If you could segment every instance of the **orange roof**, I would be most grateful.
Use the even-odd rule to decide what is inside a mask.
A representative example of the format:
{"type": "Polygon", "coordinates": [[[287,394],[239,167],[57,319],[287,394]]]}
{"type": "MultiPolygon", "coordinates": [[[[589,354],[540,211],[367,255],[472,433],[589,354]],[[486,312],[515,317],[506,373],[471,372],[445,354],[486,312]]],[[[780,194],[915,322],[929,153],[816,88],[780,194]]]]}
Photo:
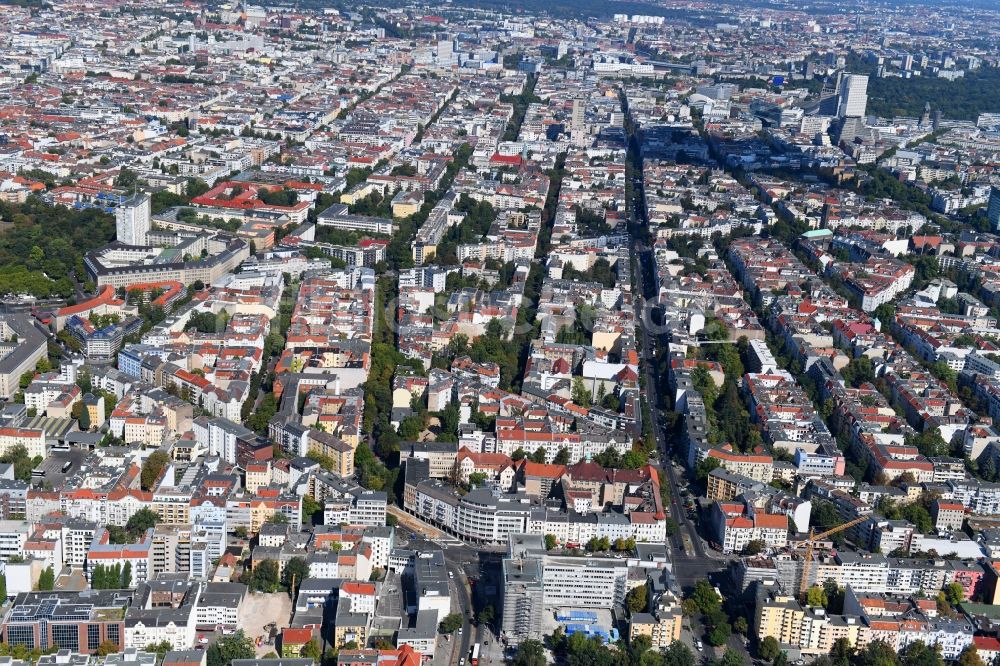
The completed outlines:
{"type": "Polygon", "coordinates": [[[521,462],[523,474],[526,476],[541,477],[553,479],[560,479],[566,472],[566,465],[537,463],[523,458],[521,462]]]}
{"type": "Polygon", "coordinates": [[[373,583],[369,583],[353,581],[346,581],[340,586],[341,591],[349,594],[366,595],[376,595],[376,587],[373,583]]]}
{"type": "Polygon", "coordinates": [[[297,645],[306,643],[313,637],[313,633],[312,629],[287,627],[282,630],[282,644],[293,644],[297,645]]]}
{"type": "Polygon", "coordinates": [[[776,514],[756,513],[754,517],[754,523],[756,527],[779,529],[787,529],[788,523],[788,518],[783,514],[776,514]]]}
{"type": "Polygon", "coordinates": [[[110,285],[105,285],[101,290],[99,294],[92,299],[83,302],[76,305],[64,307],[57,311],[57,316],[68,317],[85,312],[100,306],[110,304],[116,300],[116,291],[114,287],[110,285]]]}
{"type": "Polygon", "coordinates": [[[473,452],[463,446],[459,451],[456,460],[460,462],[465,459],[471,459],[476,466],[499,467],[512,464],[511,458],[505,454],[499,453],[487,453],[473,452]]]}
{"type": "Polygon", "coordinates": [[[729,461],[732,462],[740,462],[760,464],[773,464],[773,457],[765,455],[739,454],[716,448],[709,451],[709,457],[717,458],[721,462],[729,461]]]}

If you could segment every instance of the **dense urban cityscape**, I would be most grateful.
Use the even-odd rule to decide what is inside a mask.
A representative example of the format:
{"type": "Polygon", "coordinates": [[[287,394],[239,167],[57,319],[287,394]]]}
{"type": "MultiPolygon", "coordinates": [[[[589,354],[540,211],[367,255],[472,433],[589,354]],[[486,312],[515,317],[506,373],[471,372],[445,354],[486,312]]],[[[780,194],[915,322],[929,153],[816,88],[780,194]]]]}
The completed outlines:
{"type": "Polygon", "coordinates": [[[1000,6],[990,0],[958,3],[758,0],[444,0],[437,2],[145,0],[0,0],[0,243],[0,666],[765,666],[1000,666],[1000,6]]]}

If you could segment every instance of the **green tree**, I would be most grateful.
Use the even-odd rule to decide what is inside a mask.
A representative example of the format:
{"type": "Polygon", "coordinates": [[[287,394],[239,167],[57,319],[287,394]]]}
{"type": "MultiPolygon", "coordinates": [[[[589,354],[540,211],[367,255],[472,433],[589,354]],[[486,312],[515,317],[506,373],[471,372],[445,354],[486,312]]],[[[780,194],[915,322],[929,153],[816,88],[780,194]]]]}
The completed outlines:
{"type": "Polygon", "coordinates": [[[469,474],[469,485],[472,487],[480,487],[485,485],[487,479],[487,475],[482,472],[474,472],[469,474]]]}
{"type": "Polygon", "coordinates": [[[464,623],[462,615],[458,613],[450,613],[440,622],[439,629],[440,633],[449,634],[453,633],[463,626],[464,623]]]}
{"type": "Polygon", "coordinates": [[[663,652],[663,660],[664,666],[695,666],[696,661],[694,655],[688,646],[680,641],[673,641],[663,652]]]}
{"type": "Polygon", "coordinates": [[[609,445],[605,450],[593,457],[593,462],[605,468],[622,468],[622,463],[621,456],[615,448],[609,445]]]}
{"type": "MultiPolygon", "coordinates": [[[[90,415],[90,410],[84,405],[77,417],[79,424],[80,431],[89,431],[91,426],[90,415]]],[[[82,401],[78,404],[82,405],[82,401]]]]}
{"type": "Polygon", "coordinates": [[[546,666],[547,662],[544,644],[539,641],[530,639],[521,642],[518,646],[517,651],[514,657],[511,661],[512,666],[546,666]]]}
{"type": "Polygon", "coordinates": [[[267,518],[266,522],[270,524],[288,524],[289,520],[288,516],[284,513],[280,511],[276,511],[267,518]]]}
{"type": "MultiPolygon", "coordinates": [[[[810,514],[810,527],[814,527],[819,532],[834,527],[842,522],[835,506],[830,502],[826,500],[815,500],[812,505],[812,510],[810,514]]],[[[831,536],[831,540],[838,545],[843,544],[845,537],[843,532],[839,532],[831,536]]]]}
{"type": "Polygon", "coordinates": [[[540,446],[531,454],[530,458],[533,462],[537,463],[544,464],[546,460],[546,449],[540,446]]]}
{"type": "Polygon", "coordinates": [[[122,569],[120,583],[122,589],[131,589],[132,585],[132,567],[131,562],[126,562],[122,569]]]}
{"type": "Polygon", "coordinates": [[[424,427],[424,419],[419,415],[412,415],[403,419],[398,429],[398,433],[401,439],[405,441],[413,441],[418,438],[424,427]]]}
{"type": "Polygon", "coordinates": [[[161,520],[160,514],[148,508],[142,508],[130,517],[126,524],[125,528],[131,535],[136,536],[144,535],[147,530],[156,526],[161,520]]]}
{"type": "Polygon", "coordinates": [[[646,585],[642,584],[633,588],[626,594],[625,601],[626,606],[631,613],[637,613],[646,612],[648,605],[648,591],[646,585]]]}
{"type": "Polygon", "coordinates": [[[902,664],[905,666],[943,666],[944,662],[938,645],[930,646],[926,645],[923,641],[918,640],[908,645],[902,654],[902,664]]]}
{"type": "Polygon", "coordinates": [[[852,664],[858,664],[861,666],[899,666],[900,663],[895,650],[883,641],[877,640],[868,644],[865,649],[858,652],[855,656],[852,664]]]}
{"type": "Polygon", "coordinates": [[[872,314],[873,318],[877,318],[882,324],[882,330],[885,331],[890,324],[895,320],[895,307],[890,303],[884,303],[875,309],[872,314]]]}
{"type": "Polygon", "coordinates": [[[119,652],[119,648],[118,644],[110,640],[105,640],[100,642],[97,649],[97,656],[104,657],[119,652]]]}
{"type": "Polygon", "coordinates": [[[723,464],[716,458],[710,456],[699,462],[696,468],[696,477],[700,482],[705,482],[710,472],[723,464]]]}
{"type": "Polygon", "coordinates": [[[553,461],[554,464],[563,465],[569,464],[570,460],[570,453],[566,447],[561,447],[558,451],[553,461]]]}
{"type": "Polygon", "coordinates": [[[38,591],[52,591],[54,588],[55,576],[54,571],[51,565],[41,572],[38,583],[38,591]]]}
{"type": "Polygon", "coordinates": [[[552,550],[557,547],[558,543],[557,538],[554,534],[545,534],[544,538],[546,550],[552,550]]]}
{"type": "Polygon", "coordinates": [[[149,491],[153,489],[153,485],[159,477],[163,470],[170,461],[169,455],[164,451],[158,449],[150,454],[143,463],[141,468],[140,479],[141,486],[143,490],[149,491]]]}
{"type": "Polygon", "coordinates": [[[726,644],[732,632],[730,624],[727,622],[720,622],[709,631],[706,637],[707,642],[711,645],[718,647],[726,644]]]}
{"type": "Polygon", "coordinates": [[[704,614],[712,613],[721,609],[721,600],[711,583],[707,580],[702,579],[696,582],[694,589],[689,597],[695,604],[698,611],[704,614]]]}
{"type": "Polygon", "coordinates": [[[161,660],[166,653],[173,650],[173,646],[171,642],[166,640],[164,640],[158,643],[152,643],[146,646],[145,652],[156,653],[161,660]]]}
{"type": "Polygon", "coordinates": [[[811,607],[816,607],[825,608],[828,603],[828,599],[823,587],[818,585],[812,585],[807,592],[807,605],[811,607]]]}
{"type": "Polygon", "coordinates": [[[747,666],[745,661],[741,654],[729,648],[727,648],[720,659],[709,662],[712,666],[747,666]]]}
{"type": "Polygon", "coordinates": [[[760,642],[758,652],[761,659],[772,662],[781,651],[778,641],[772,636],[765,636],[760,642]]]}
{"type": "Polygon", "coordinates": [[[574,376],[572,382],[572,388],[571,395],[573,402],[582,407],[587,408],[591,406],[592,402],[592,395],[590,391],[586,389],[583,380],[581,376],[574,376]]]}
{"type": "Polygon", "coordinates": [[[207,666],[229,666],[234,659],[254,659],[256,655],[253,640],[245,635],[242,629],[233,634],[221,637],[209,647],[206,653],[206,660],[207,666]]]}
{"type": "Polygon", "coordinates": [[[825,607],[828,612],[838,614],[842,613],[843,609],[844,595],[844,589],[839,586],[835,580],[828,579],[824,582],[823,587],[827,602],[825,607]]]}
{"type": "Polygon", "coordinates": [[[719,395],[719,390],[708,370],[702,364],[692,369],[691,378],[693,386],[701,395],[706,405],[714,405],[715,402],[719,395]]]}
{"type": "Polygon", "coordinates": [[[963,586],[955,581],[946,585],[943,589],[947,601],[951,606],[955,607],[962,603],[964,599],[965,593],[963,586]]]}
{"type": "Polygon", "coordinates": [[[268,592],[272,592],[276,591],[279,585],[278,564],[273,560],[266,559],[255,565],[251,573],[249,580],[249,586],[253,591],[268,592]]]}
{"type": "Polygon", "coordinates": [[[311,659],[317,664],[322,663],[323,657],[323,653],[322,648],[316,638],[312,638],[301,648],[301,656],[304,658],[311,659]]]}
{"type": "MultiPolygon", "coordinates": [[[[7,449],[3,455],[0,455],[0,462],[14,465],[14,475],[16,479],[21,481],[30,482],[33,468],[37,463],[28,454],[26,447],[22,444],[17,444],[7,449]]],[[[38,462],[42,462],[39,458],[38,462]]]]}
{"type": "Polygon", "coordinates": [[[317,517],[322,521],[322,514],[324,509],[323,504],[314,499],[311,495],[307,494],[302,497],[302,511],[303,521],[307,524],[316,524],[317,517]]]}
{"type": "Polygon", "coordinates": [[[479,624],[489,625],[495,618],[496,613],[494,607],[491,605],[486,605],[480,611],[477,616],[477,620],[479,624]]]}
{"type": "Polygon", "coordinates": [[[950,445],[943,439],[939,428],[931,428],[923,431],[909,439],[909,444],[916,447],[923,455],[928,457],[945,456],[950,454],[950,445]]]}
{"type": "Polygon", "coordinates": [[[630,639],[628,643],[626,655],[624,655],[627,659],[626,663],[641,665],[645,665],[649,664],[649,659],[659,655],[650,652],[652,644],[650,637],[643,635],[639,635],[630,639]],[[644,661],[643,657],[648,655],[644,661]]]}
{"type": "Polygon", "coordinates": [[[985,663],[978,653],[977,647],[973,644],[963,650],[957,661],[957,666],[985,666],[985,663]]]}
{"type": "Polygon", "coordinates": [[[640,450],[632,449],[625,453],[621,460],[621,467],[625,469],[637,469],[647,464],[648,462],[648,456],[640,450]]]}
{"type": "Polygon", "coordinates": [[[850,666],[854,657],[854,650],[848,638],[840,638],[835,641],[831,649],[830,657],[834,666],[850,666]]]}
{"type": "Polygon", "coordinates": [[[295,593],[305,579],[309,577],[309,566],[306,560],[300,557],[292,557],[285,565],[282,572],[282,586],[286,588],[294,601],[295,593]]]}
{"type": "Polygon", "coordinates": [[[870,358],[866,356],[861,356],[853,359],[841,370],[841,375],[847,385],[857,388],[866,383],[874,383],[876,377],[872,363],[870,358]]]}

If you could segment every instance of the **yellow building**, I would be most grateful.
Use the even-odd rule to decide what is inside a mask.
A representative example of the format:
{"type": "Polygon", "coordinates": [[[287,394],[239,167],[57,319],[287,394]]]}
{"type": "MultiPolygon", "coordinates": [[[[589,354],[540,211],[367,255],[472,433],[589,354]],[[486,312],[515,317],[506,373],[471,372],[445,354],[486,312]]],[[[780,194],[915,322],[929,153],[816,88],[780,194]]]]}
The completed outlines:
{"type": "Polygon", "coordinates": [[[391,204],[393,217],[398,218],[404,218],[419,212],[423,202],[423,192],[418,190],[408,191],[403,190],[397,193],[393,198],[391,204]]]}
{"type": "Polygon", "coordinates": [[[604,327],[600,330],[596,327],[592,334],[592,346],[596,349],[607,351],[613,351],[619,344],[619,340],[621,339],[622,331],[620,328],[610,328],[604,327]]]}
{"type": "Polygon", "coordinates": [[[707,478],[707,485],[706,496],[709,500],[726,501],[732,500],[758,483],[744,476],[729,471],[722,467],[718,467],[710,472],[707,478]]]}
{"type": "Polygon", "coordinates": [[[667,648],[671,643],[680,639],[683,620],[681,610],[679,608],[670,611],[653,613],[635,613],[631,615],[629,624],[630,640],[640,636],[646,636],[650,639],[652,649],[659,650],[667,648]]]}
{"type": "Polygon", "coordinates": [[[867,633],[867,628],[863,625],[861,618],[852,616],[831,616],[826,614],[823,609],[809,609],[804,616],[798,644],[804,654],[829,654],[837,640],[844,639],[852,646],[858,646],[862,632],[867,633]]]}
{"type": "Polygon", "coordinates": [[[776,639],[779,643],[797,645],[800,641],[805,613],[800,604],[792,597],[774,590],[767,594],[758,604],[754,620],[754,628],[758,641],[770,636],[776,639]]]}
{"type": "Polygon", "coordinates": [[[334,647],[339,650],[346,644],[353,643],[359,647],[367,644],[368,618],[367,614],[338,611],[336,615],[333,642],[334,647]]]}
{"type": "Polygon", "coordinates": [[[83,396],[83,403],[84,407],[87,411],[90,427],[95,428],[99,428],[105,423],[105,399],[103,395],[99,396],[95,396],[92,394],[88,393],[83,396]]]}
{"type": "Polygon", "coordinates": [[[333,466],[331,471],[343,477],[350,477],[354,472],[354,456],[355,446],[335,436],[320,430],[310,430],[308,434],[308,449],[310,453],[322,455],[330,459],[333,466]]]}
{"type": "Polygon", "coordinates": [[[358,185],[342,194],[340,200],[340,204],[354,205],[374,192],[378,189],[372,184],[366,182],[358,185]]]}
{"type": "Polygon", "coordinates": [[[190,505],[192,497],[190,491],[167,487],[158,489],[152,496],[152,509],[158,513],[162,523],[173,525],[190,524],[190,505]]]}
{"type": "Polygon", "coordinates": [[[313,633],[311,629],[305,628],[295,628],[289,627],[282,630],[281,637],[281,656],[284,658],[296,658],[300,657],[304,646],[313,638],[313,633]]]}
{"type": "Polygon", "coordinates": [[[248,492],[252,493],[256,493],[259,488],[269,485],[272,481],[272,470],[270,461],[266,461],[262,463],[254,463],[246,465],[245,478],[245,486],[248,492]]]}

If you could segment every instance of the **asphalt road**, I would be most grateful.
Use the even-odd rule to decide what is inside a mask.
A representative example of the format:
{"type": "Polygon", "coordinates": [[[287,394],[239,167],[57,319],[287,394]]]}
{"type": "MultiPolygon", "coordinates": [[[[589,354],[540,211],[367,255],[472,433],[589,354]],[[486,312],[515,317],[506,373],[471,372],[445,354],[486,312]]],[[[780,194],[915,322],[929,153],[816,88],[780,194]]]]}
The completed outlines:
{"type": "MultiPolygon", "coordinates": [[[[706,551],[695,526],[688,518],[686,512],[680,504],[680,492],[674,468],[670,461],[671,444],[667,441],[660,405],[658,379],[655,375],[655,352],[658,341],[649,332],[646,318],[647,314],[643,310],[644,299],[635,298],[635,314],[640,326],[642,338],[642,355],[645,377],[645,391],[653,423],[652,428],[662,467],[670,485],[670,513],[680,528],[670,540],[677,554],[685,557],[694,556],[699,559],[706,558],[706,551]]],[[[647,292],[646,278],[648,271],[653,269],[653,258],[650,249],[638,249],[633,238],[633,253],[639,260],[636,270],[637,292],[644,296],[647,292]]],[[[641,182],[635,186],[637,198],[641,197],[641,182]]],[[[632,209],[639,211],[639,216],[644,222],[644,213],[638,205],[632,209]]]]}
{"type": "MultiPolygon", "coordinates": [[[[452,650],[448,664],[457,665],[463,657],[467,658],[470,652],[476,627],[471,622],[474,612],[470,579],[477,580],[479,576],[479,552],[457,539],[403,511],[397,507],[390,506],[389,510],[398,520],[401,529],[415,534],[429,544],[442,549],[448,570],[454,575],[449,581],[453,597],[463,618],[462,633],[455,633],[449,642],[443,644],[443,648],[452,650]]],[[[412,540],[409,547],[419,548],[419,541],[412,540]]]]}
{"type": "Polygon", "coordinates": [[[471,637],[473,628],[470,621],[473,607],[469,585],[464,569],[456,559],[453,553],[446,549],[445,557],[448,568],[454,575],[450,586],[456,593],[454,597],[459,607],[459,611],[463,617],[463,626],[458,638],[452,645],[457,649],[457,653],[452,654],[452,663],[457,664],[461,658],[469,654],[471,647],[471,637]]]}
{"type": "MultiPolygon", "coordinates": [[[[673,443],[668,440],[660,404],[660,385],[655,373],[655,356],[658,345],[666,345],[668,341],[663,333],[651,334],[640,300],[644,303],[647,295],[655,297],[652,284],[646,284],[648,276],[655,275],[655,259],[649,248],[641,247],[633,236],[632,243],[632,256],[639,259],[635,266],[637,294],[644,298],[635,298],[636,315],[642,336],[642,355],[645,377],[645,391],[650,410],[653,432],[662,468],[668,480],[670,491],[669,511],[679,527],[678,533],[668,539],[673,548],[670,554],[673,574],[682,589],[690,588],[699,580],[712,579],[722,582],[729,559],[707,548],[698,533],[696,524],[689,519],[681,503],[677,474],[670,456],[673,443]]],[[[633,181],[632,219],[641,226],[649,227],[642,181],[642,161],[638,154],[637,146],[632,143],[633,165],[638,176],[633,181]]],[[[744,658],[745,663],[753,663],[741,636],[734,633],[726,644],[744,658]]],[[[703,638],[704,630],[697,618],[691,618],[691,628],[694,639],[703,638]]],[[[716,655],[721,656],[723,649],[718,649],[716,655]]]]}

